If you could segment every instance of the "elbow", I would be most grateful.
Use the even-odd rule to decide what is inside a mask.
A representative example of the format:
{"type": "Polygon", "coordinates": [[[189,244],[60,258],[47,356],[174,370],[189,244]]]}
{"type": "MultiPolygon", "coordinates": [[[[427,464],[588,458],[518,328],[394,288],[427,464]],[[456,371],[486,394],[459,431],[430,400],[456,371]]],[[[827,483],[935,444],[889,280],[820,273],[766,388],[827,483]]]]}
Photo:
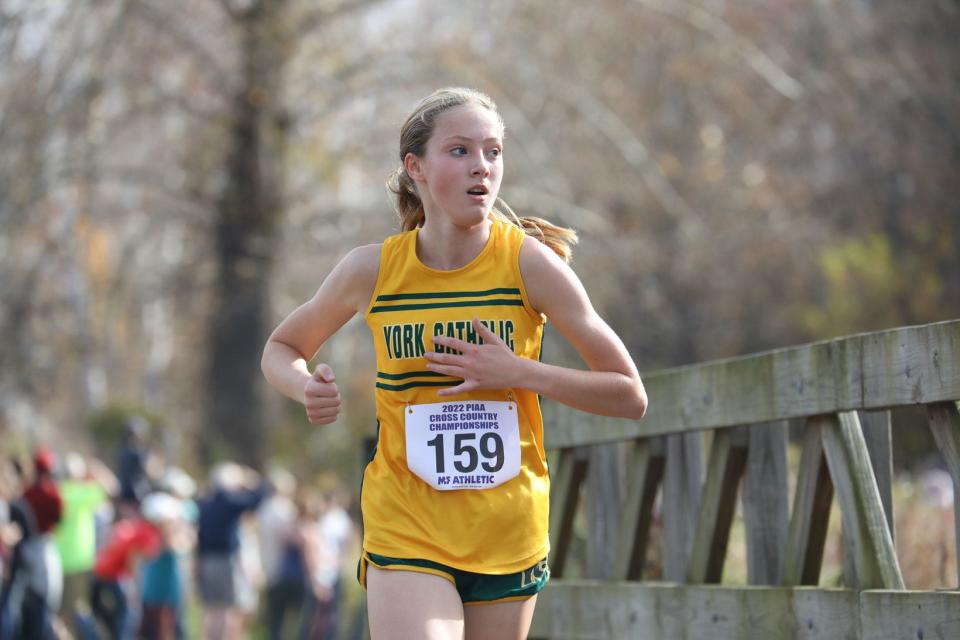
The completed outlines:
{"type": "Polygon", "coordinates": [[[267,362],[267,347],[265,347],[263,352],[261,356],[260,367],[261,372],[265,379],[269,380],[267,362]]]}
{"type": "Polygon", "coordinates": [[[269,340],[265,346],[261,357],[260,368],[262,374],[268,383],[272,384],[271,373],[269,363],[270,360],[269,355],[271,348],[271,343],[269,340]]]}
{"type": "Polygon", "coordinates": [[[629,404],[630,408],[628,418],[635,420],[639,420],[643,418],[647,410],[648,404],[648,396],[641,380],[638,377],[635,384],[635,389],[632,400],[629,404]]]}

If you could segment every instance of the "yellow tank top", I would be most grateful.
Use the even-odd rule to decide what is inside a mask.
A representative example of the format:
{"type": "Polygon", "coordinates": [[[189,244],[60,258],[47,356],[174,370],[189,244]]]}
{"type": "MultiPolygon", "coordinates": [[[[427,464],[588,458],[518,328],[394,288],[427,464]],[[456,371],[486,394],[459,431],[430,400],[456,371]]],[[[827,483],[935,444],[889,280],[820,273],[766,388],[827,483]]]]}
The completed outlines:
{"type": "Polygon", "coordinates": [[[471,572],[505,575],[526,569],[547,555],[549,484],[538,395],[526,389],[494,389],[440,397],[437,390],[459,384],[462,380],[427,371],[424,352],[435,348],[431,336],[440,334],[478,343],[471,321],[476,316],[520,356],[539,360],[544,319],[530,305],[520,273],[518,252],[526,234],[516,226],[494,219],[487,244],[475,259],[462,268],[446,271],[426,267],[416,256],[417,229],[384,240],[377,283],[366,318],[374,340],[378,366],[375,395],[379,434],[374,455],[364,471],[361,496],[365,551],[392,557],[426,559],[471,572]],[[485,485],[504,472],[503,460],[515,455],[519,447],[519,472],[492,488],[485,485]],[[439,471],[430,477],[435,486],[410,469],[418,459],[439,471]],[[514,444],[504,444],[505,430],[519,431],[514,444]],[[411,445],[418,428],[428,435],[411,445]],[[495,421],[514,420],[514,428],[495,421]]]}

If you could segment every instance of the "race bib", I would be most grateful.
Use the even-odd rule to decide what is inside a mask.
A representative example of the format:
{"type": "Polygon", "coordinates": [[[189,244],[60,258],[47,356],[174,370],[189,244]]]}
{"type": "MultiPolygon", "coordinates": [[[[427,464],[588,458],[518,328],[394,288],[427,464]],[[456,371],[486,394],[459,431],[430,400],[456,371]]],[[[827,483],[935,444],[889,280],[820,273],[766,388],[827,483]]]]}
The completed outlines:
{"type": "Polygon", "coordinates": [[[407,466],[414,473],[437,490],[486,489],[498,486],[518,475],[520,468],[520,443],[517,405],[512,401],[470,401],[409,405],[404,409],[405,421],[407,466]]]}

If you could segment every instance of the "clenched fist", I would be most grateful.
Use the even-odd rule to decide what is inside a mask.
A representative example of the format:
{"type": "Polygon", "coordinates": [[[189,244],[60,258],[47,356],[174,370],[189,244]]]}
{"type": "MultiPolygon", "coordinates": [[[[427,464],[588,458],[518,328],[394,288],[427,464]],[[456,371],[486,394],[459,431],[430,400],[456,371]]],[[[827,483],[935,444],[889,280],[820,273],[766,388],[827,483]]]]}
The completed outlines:
{"type": "Polygon", "coordinates": [[[341,405],[341,400],[337,385],[335,383],[335,376],[330,366],[324,363],[319,363],[315,369],[311,377],[307,382],[304,388],[304,404],[309,422],[318,425],[334,423],[339,413],[341,405]]]}

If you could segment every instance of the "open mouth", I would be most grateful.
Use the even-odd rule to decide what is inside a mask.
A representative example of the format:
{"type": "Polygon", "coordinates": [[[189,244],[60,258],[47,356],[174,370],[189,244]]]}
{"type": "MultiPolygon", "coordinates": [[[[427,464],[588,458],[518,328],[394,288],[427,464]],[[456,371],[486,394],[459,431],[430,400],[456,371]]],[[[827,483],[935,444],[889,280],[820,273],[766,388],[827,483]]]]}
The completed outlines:
{"type": "Polygon", "coordinates": [[[474,196],[484,196],[488,194],[488,189],[482,185],[478,185],[471,188],[467,191],[468,194],[474,196]]]}

